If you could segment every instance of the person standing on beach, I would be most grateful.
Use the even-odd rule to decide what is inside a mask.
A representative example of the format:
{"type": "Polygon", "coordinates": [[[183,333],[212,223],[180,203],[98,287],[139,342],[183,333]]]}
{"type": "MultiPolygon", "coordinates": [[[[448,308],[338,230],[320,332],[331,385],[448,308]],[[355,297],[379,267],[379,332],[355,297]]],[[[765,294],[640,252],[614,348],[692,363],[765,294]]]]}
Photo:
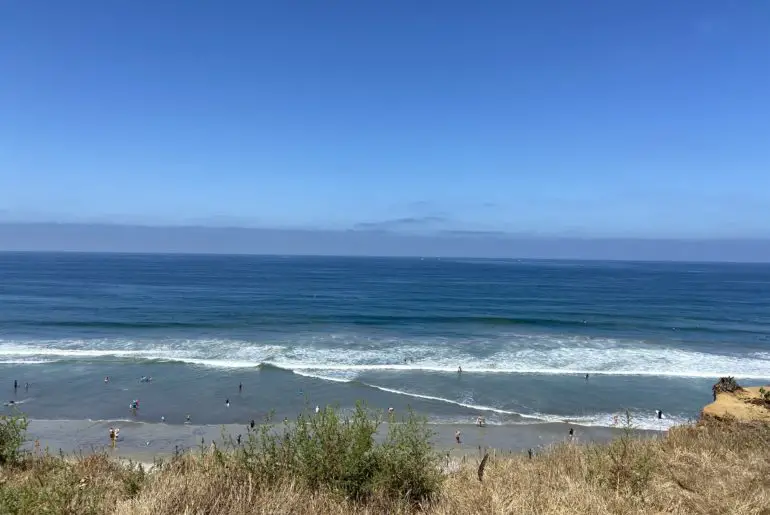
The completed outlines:
{"type": "Polygon", "coordinates": [[[569,437],[571,440],[574,436],[574,430],[575,429],[571,428],[569,430],[569,437]]]}
{"type": "Polygon", "coordinates": [[[255,425],[255,421],[253,418],[250,422],[250,428],[253,429],[254,429],[255,425]]]}

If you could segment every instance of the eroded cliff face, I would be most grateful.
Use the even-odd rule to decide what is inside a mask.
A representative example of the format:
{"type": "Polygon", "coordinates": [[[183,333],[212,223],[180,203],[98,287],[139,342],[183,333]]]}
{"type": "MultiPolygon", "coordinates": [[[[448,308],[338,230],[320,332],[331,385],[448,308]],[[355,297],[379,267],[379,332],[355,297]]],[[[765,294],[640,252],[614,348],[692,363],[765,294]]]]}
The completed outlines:
{"type": "Polygon", "coordinates": [[[731,378],[723,378],[713,387],[715,401],[705,406],[702,412],[702,418],[712,417],[719,419],[732,419],[740,421],[756,421],[770,423],[770,395],[765,395],[765,390],[770,391],[770,385],[763,387],[758,386],[750,387],[741,387],[731,378]]]}

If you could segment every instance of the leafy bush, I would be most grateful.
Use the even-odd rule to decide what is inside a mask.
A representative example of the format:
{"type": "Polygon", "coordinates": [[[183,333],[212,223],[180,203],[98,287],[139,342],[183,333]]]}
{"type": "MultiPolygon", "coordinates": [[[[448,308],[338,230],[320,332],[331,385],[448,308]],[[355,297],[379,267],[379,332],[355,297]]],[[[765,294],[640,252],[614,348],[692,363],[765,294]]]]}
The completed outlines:
{"type": "Polygon", "coordinates": [[[312,490],[328,489],[339,492],[352,500],[365,500],[375,497],[404,499],[415,502],[427,499],[439,489],[443,477],[440,471],[439,458],[430,445],[432,434],[424,420],[417,417],[411,411],[401,422],[391,417],[384,443],[376,444],[375,436],[382,421],[381,416],[358,404],[352,414],[344,415],[330,407],[316,414],[307,410],[299,416],[294,424],[286,423],[279,429],[267,423],[250,432],[244,445],[237,450],[238,461],[258,480],[270,484],[276,484],[284,479],[298,480],[312,490]]]}
{"type": "Polygon", "coordinates": [[[22,447],[26,439],[26,431],[28,426],[28,422],[26,417],[18,411],[11,415],[4,415],[0,416],[0,465],[4,466],[19,461],[22,455],[22,447]]]}
{"type": "Polygon", "coordinates": [[[737,383],[734,378],[735,377],[724,377],[720,378],[718,382],[714,384],[712,388],[713,396],[715,401],[718,393],[727,392],[731,393],[742,389],[737,383]]]}

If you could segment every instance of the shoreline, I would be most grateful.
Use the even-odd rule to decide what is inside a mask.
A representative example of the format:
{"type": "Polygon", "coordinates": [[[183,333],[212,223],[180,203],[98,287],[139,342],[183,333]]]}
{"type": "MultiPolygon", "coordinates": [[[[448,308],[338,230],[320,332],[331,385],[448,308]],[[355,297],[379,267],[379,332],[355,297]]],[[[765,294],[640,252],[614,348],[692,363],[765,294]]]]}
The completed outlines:
{"type": "MultiPolygon", "coordinates": [[[[83,455],[105,452],[113,458],[150,464],[159,458],[168,458],[177,453],[199,450],[202,444],[207,447],[214,443],[219,447],[223,447],[223,434],[235,440],[240,434],[244,443],[248,437],[248,426],[244,424],[201,425],[173,424],[112,420],[97,421],[81,420],[52,420],[30,419],[25,447],[29,450],[40,452],[47,450],[52,454],[83,455]],[[120,438],[113,449],[108,436],[109,427],[120,427],[120,438]]],[[[506,454],[524,453],[531,449],[536,452],[558,443],[572,441],[579,443],[605,443],[623,434],[624,429],[551,422],[530,424],[490,425],[481,428],[473,424],[428,424],[433,433],[432,443],[437,452],[457,457],[481,454],[487,449],[506,454]],[[461,445],[455,443],[455,433],[458,429],[461,433],[461,445]],[[570,439],[569,428],[574,428],[574,436],[570,439]]],[[[654,438],[665,435],[666,431],[631,429],[635,437],[654,438]]],[[[374,438],[380,442],[387,433],[388,423],[383,422],[374,438]]],[[[273,429],[280,430],[283,424],[270,424],[273,429]]]]}

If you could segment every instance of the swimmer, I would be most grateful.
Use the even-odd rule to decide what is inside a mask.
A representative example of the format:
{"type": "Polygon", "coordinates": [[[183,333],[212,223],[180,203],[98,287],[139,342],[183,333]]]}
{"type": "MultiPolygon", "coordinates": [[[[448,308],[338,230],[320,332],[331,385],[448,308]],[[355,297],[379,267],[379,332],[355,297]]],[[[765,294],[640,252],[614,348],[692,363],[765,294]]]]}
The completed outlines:
{"type": "Polygon", "coordinates": [[[229,399],[226,399],[225,403],[226,407],[230,408],[228,407],[230,407],[230,403],[229,399]]]}
{"type": "Polygon", "coordinates": [[[585,375],[585,380],[588,381],[589,379],[589,375],[587,372],[585,375]]]}
{"type": "Polygon", "coordinates": [[[25,391],[28,391],[29,389],[29,383],[27,382],[25,382],[25,391]]]}
{"type": "Polygon", "coordinates": [[[239,384],[239,393],[241,393],[243,388],[243,386],[242,382],[240,383],[239,384]]]}
{"type": "Polygon", "coordinates": [[[110,379],[109,380],[109,376],[105,376],[104,381],[105,385],[107,383],[109,383],[110,379]]]}
{"type": "Polygon", "coordinates": [[[458,429],[455,433],[455,439],[457,444],[461,444],[461,431],[459,430],[458,429]]]}
{"type": "Polygon", "coordinates": [[[186,416],[186,423],[189,424],[191,423],[191,417],[188,413],[186,416]]]}
{"type": "Polygon", "coordinates": [[[164,423],[165,423],[165,416],[161,416],[161,422],[164,423]]]}
{"type": "Polygon", "coordinates": [[[458,368],[458,375],[462,374],[462,368],[460,365],[458,368]]]}
{"type": "Polygon", "coordinates": [[[14,390],[18,389],[18,381],[16,380],[14,380],[14,390]]]}
{"type": "Polygon", "coordinates": [[[656,410],[657,417],[658,419],[662,419],[663,418],[663,414],[662,410],[656,410]]]}

